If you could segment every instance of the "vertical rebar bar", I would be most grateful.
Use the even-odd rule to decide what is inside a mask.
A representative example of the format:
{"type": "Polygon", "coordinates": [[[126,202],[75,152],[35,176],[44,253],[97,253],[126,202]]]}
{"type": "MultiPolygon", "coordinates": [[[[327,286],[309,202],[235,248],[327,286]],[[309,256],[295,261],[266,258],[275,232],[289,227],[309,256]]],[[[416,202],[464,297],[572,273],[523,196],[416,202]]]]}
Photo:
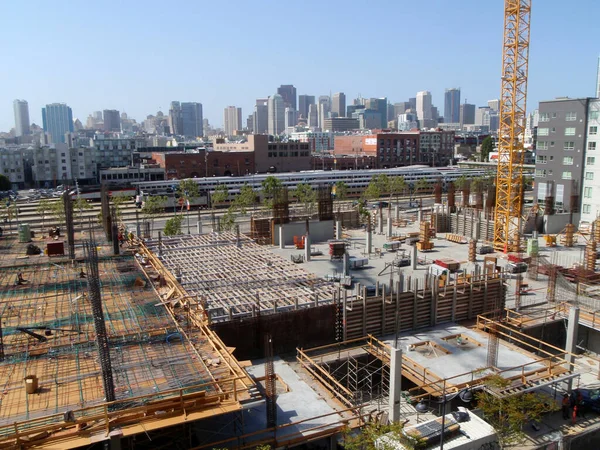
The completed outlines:
{"type": "Polygon", "coordinates": [[[67,243],[69,255],[70,260],[75,258],[74,228],[73,215],[73,206],[71,197],[68,191],[65,191],[63,195],[63,200],[65,215],[66,229],[67,243]]]}

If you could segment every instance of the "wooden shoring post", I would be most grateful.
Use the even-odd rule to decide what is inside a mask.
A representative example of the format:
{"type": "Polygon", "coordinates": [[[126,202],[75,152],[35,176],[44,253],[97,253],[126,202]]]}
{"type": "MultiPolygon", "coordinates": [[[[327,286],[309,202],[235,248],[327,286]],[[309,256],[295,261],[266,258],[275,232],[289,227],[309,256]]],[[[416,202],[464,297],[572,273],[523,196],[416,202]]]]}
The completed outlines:
{"type": "Polygon", "coordinates": [[[473,311],[473,284],[471,283],[469,283],[469,294],[468,313],[468,319],[472,319],[473,311]]]}
{"type": "Polygon", "coordinates": [[[452,321],[453,323],[456,319],[457,298],[457,281],[455,278],[452,293],[452,308],[451,313],[452,321]]]}
{"type": "Polygon", "coordinates": [[[414,279],[414,284],[413,313],[413,329],[417,329],[417,314],[418,294],[418,279],[414,279]]]}
{"type": "Polygon", "coordinates": [[[346,341],[347,339],[347,292],[345,289],[343,292],[343,340],[346,341]]]}
{"type": "MultiPolygon", "coordinates": [[[[385,336],[386,330],[386,296],[385,287],[382,293],[381,312],[381,324],[382,322],[381,330],[381,334],[385,336]]],[[[390,291],[390,299],[393,295],[390,291]]]]}
{"type": "Polygon", "coordinates": [[[367,327],[367,299],[366,286],[362,288],[363,290],[363,299],[362,306],[363,304],[362,313],[362,320],[363,336],[366,336],[367,332],[366,333],[367,327]]]}

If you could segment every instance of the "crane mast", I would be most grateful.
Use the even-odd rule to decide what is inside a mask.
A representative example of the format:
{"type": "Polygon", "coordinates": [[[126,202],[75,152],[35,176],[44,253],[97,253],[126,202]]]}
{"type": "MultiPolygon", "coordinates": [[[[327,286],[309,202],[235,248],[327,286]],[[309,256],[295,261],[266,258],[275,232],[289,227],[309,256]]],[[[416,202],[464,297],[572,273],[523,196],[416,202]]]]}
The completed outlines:
{"type": "Polygon", "coordinates": [[[526,105],[530,28],[531,0],[505,0],[504,16],[504,31],[502,61],[501,95],[499,109],[498,154],[498,162],[496,190],[496,202],[494,228],[494,246],[497,250],[505,252],[520,251],[520,226],[523,204],[523,169],[524,153],[522,139],[524,135],[526,116],[526,105]]]}

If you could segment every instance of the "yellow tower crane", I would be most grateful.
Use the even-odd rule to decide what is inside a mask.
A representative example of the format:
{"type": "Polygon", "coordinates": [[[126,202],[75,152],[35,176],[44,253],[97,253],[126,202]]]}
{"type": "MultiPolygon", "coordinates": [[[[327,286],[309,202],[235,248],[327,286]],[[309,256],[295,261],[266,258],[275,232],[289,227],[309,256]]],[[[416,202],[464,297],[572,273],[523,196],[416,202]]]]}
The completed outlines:
{"type": "Polygon", "coordinates": [[[525,129],[530,27],[531,0],[505,0],[504,17],[503,61],[499,118],[498,145],[498,162],[496,192],[496,203],[494,229],[494,246],[497,250],[505,252],[520,251],[520,228],[523,205],[523,169],[524,153],[522,141],[525,129]]]}

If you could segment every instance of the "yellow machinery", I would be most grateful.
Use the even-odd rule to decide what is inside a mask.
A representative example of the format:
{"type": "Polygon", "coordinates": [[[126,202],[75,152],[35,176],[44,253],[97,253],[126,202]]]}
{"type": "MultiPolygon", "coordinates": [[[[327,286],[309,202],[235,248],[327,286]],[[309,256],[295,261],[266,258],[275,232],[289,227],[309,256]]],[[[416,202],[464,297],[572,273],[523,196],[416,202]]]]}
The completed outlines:
{"type": "Polygon", "coordinates": [[[503,74],[502,72],[498,142],[498,160],[494,233],[494,248],[505,253],[520,251],[520,224],[523,205],[523,177],[522,172],[524,156],[523,146],[519,139],[524,133],[525,128],[530,26],[531,0],[505,0],[505,9],[503,49],[503,74]]]}
{"type": "Polygon", "coordinates": [[[546,247],[556,247],[557,237],[556,235],[545,235],[544,238],[546,247]]]}

